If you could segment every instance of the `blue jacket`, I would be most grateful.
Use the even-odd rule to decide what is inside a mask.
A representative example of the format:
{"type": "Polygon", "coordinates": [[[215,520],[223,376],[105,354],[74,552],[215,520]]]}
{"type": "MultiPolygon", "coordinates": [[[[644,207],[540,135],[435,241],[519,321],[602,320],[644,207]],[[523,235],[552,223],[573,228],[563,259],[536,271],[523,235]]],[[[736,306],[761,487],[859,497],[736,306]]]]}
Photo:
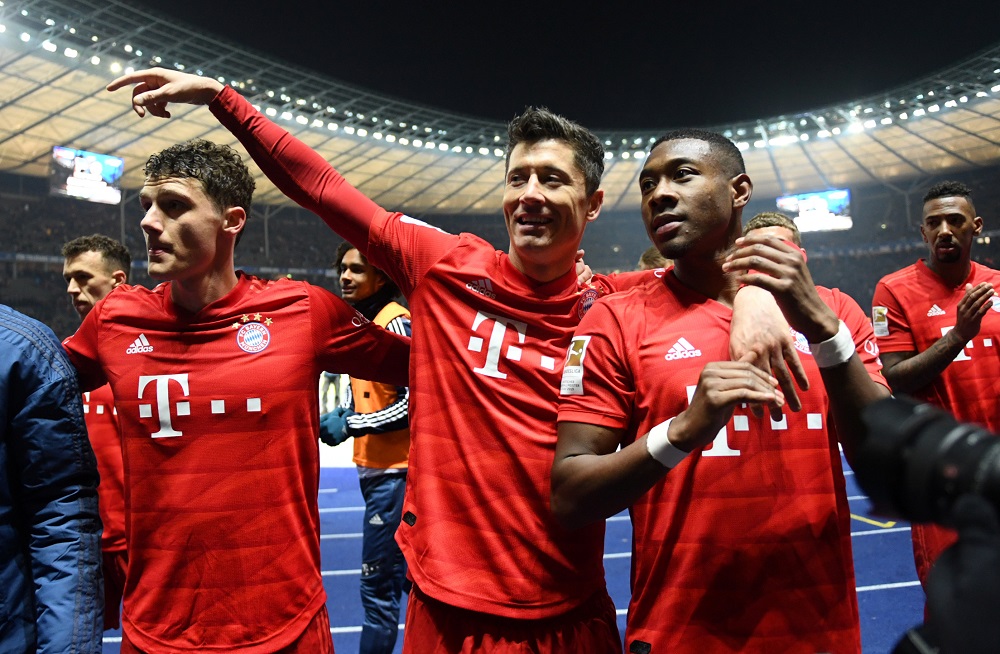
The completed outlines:
{"type": "Polygon", "coordinates": [[[100,546],[101,525],[97,508],[97,465],[87,437],[76,374],[54,334],[42,324],[0,304],[0,654],[45,653],[94,653],[102,650],[103,604],[100,546]]]}

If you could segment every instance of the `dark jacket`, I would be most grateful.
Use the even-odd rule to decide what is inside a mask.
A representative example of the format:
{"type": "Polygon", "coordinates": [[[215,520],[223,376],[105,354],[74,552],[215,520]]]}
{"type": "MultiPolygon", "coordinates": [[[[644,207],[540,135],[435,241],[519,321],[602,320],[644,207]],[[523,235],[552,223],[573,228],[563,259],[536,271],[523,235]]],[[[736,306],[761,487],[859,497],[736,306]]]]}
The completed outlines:
{"type": "Polygon", "coordinates": [[[95,653],[102,649],[103,607],[100,548],[101,525],[97,508],[97,465],[87,437],[76,374],[54,334],[42,324],[0,304],[0,654],[43,653],[95,653]]]}

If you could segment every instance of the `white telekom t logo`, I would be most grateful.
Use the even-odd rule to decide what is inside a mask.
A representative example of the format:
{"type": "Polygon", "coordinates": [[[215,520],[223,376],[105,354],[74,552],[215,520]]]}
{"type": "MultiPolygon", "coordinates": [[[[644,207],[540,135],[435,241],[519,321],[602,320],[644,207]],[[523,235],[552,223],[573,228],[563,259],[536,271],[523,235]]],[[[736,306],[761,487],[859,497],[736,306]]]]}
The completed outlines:
{"type": "MultiPolygon", "coordinates": [[[[499,371],[498,363],[508,325],[516,330],[519,344],[524,344],[527,327],[526,323],[487,313],[478,311],[471,329],[476,332],[482,323],[488,320],[493,322],[493,327],[488,345],[486,361],[482,367],[473,368],[475,373],[499,379],[506,379],[507,374],[499,371]]],[[[513,361],[521,360],[522,348],[510,344],[506,353],[506,358],[513,361]]],[[[472,336],[469,341],[468,350],[475,352],[482,352],[483,338],[476,336],[472,336]]]]}
{"type": "MultiPolygon", "coordinates": [[[[156,394],[157,410],[160,430],[151,434],[151,438],[172,437],[183,436],[182,432],[174,429],[171,422],[169,387],[171,381],[177,382],[180,386],[184,396],[189,396],[188,374],[139,376],[138,399],[143,399],[144,390],[151,381],[156,381],[156,394]]],[[[177,402],[176,411],[178,416],[185,415],[190,415],[190,402],[177,402]]],[[[140,418],[152,418],[152,408],[150,404],[138,404],[140,418]]]]}

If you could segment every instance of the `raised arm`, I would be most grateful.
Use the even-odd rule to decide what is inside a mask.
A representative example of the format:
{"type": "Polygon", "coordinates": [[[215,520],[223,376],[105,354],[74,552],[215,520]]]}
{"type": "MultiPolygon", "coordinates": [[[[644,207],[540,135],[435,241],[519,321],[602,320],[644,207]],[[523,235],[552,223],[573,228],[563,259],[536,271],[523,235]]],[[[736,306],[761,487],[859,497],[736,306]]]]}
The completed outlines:
{"type": "Polygon", "coordinates": [[[210,78],[154,67],[117,78],[107,86],[110,92],[133,84],[132,101],[133,110],[141,117],[148,113],[163,118],[170,118],[169,104],[206,104],[225,127],[237,137],[267,177],[287,196],[308,210],[320,216],[332,229],[359,249],[363,254],[368,255],[369,231],[373,218],[386,212],[353,187],[324,159],[310,148],[258,112],[235,90],[210,78]]]}
{"type": "Polygon", "coordinates": [[[980,331],[982,319],[992,307],[992,297],[996,294],[991,284],[983,282],[975,286],[967,283],[964,296],[957,306],[956,326],[922,352],[910,351],[882,352],[884,367],[883,373],[895,393],[912,393],[934,382],[955,358],[980,331]]]}
{"type": "Polygon", "coordinates": [[[752,234],[737,241],[737,250],[728,257],[724,267],[728,272],[736,272],[741,283],[753,285],[770,292],[790,325],[806,338],[820,371],[831,406],[832,415],[849,461],[853,456],[857,438],[865,432],[860,417],[861,409],[876,400],[890,395],[888,389],[872,380],[856,350],[865,343],[855,343],[854,336],[837,315],[819,296],[801,252],[774,236],[752,234]]]}

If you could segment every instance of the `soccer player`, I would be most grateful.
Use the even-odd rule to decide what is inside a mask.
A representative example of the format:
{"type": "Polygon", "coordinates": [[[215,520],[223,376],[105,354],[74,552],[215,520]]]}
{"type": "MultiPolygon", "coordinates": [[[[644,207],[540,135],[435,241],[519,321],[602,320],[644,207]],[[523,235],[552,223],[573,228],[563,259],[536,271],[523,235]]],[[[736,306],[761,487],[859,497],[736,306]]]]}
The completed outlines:
{"type": "MultiPolygon", "coordinates": [[[[83,407],[88,435],[96,457],[100,476],[98,491],[100,517],[104,526],[101,542],[105,597],[104,626],[106,630],[120,628],[120,607],[125,581],[128,559],[125,534],[124,476],[120,434],[110,385],[105,385],[83,395],[83,407]]],[[[82,320],[96,304],[115,288],[127,282],[131,261],[130,253],[121,243],[104,235],[94,234],[73,239],[62,246],[63,274],[72,303],[82,320]]]]}
{"type": "Polygon", "coordinates": [[[0,653],[98,654],[102,647],[102,602],[100,554],[100,525],[97,500],[98,470],[87,438],[76,375],[52,331],[41,323],[0,304],[0,536],[0,653]]]}
{"type": "MultiPolygon", "coordinates": [[[[1000,272],[972,261],[973,242],[984,226],[976,212],[969,188],[959,182],[947,181],[932,186],[924,196],[920,231],[928,249],[928,257],[880,279],[873,298],[872,320],[885,368],[884,375],[894,392],[908,394],[952,413],[959,421],[976,423],[995,432],[1000,431],[1000,405],[997,400],[1000,378],[1000,301],[995,290],[1000,284],[1000,272]]],[[[939,554],[956,539],[953,531],[931,524],[914,524],[911,533],[917,574],[924,585],[929,571],[939,554]]]]}
{"type": "MultiPolygon", "coordinates": [[[[320,418],[320,438],[329,445],[338,445],[350,437],[354,438],[354,457],[365,506],[363,520],[360,592],[364,613],[359,650],[360,654],[391,654],[397,640],[400,602],[406,571],[403,555],[394,537],[401,520],[407,472],[409,443],[408,389],[352,377],[345,388],[347,396],[345,403],[320,418]]],[[[411,336],[410,315],[406,308],[394,301],[400,292],[393,282],[347,242],[338,248],[335,266],[340,272],[341,297],[372,322],[396,334],[411,336]]]]}
{"type": "Polygon", "coordinates": [[[627,652],[860,652],[860,637],[850,539],[849,510],[836,438],[850,451],[860,430],[859,408],[889,392],[881,385],[871,328],[862,310],[846,295],[814,286],[800,251],[773,236],[751,234],[739,241],[741,214],[753,190],[739,151],[730,140],[712,132],[685,130],[667,134],[655,143],[639,175],[643,223],[661,253],[675,261],[673,270],[634,289],[598,300],[576,330],[563,372],[558,442],[552,476],[552,506],[567,527],[586,526],[628,508],[633,522],[632,594],[626,633],[627,652]],[[753,354],[729,361],[727,344],[733,298],[740,283],[754,284],[772,293],[796,334],[811,383],[800,412],[757,418],[745,407],[747,402],[782,403],[776,380],[752,365],[753,354]]]}
{"type": "Polygon", "coordinates": [[[123,600],[123,652],[220,651],[320,653],[333,651],[320,569],[318,493],[318,403],[315,379],[324,368],[397,384],[407,383],[408,341],[375,326],[331,293],[302,282],[261,280],[234,269],[234,249],[248,217],[255,182],[233,149],[200,140],[171,146],[148,159],[140,198],[150,277],[164,281],[153,290],[122,285],[95,306],[65,345],[86,390],[111,383],[123,441],[129,567],[123,600]]]}
{"type": "Polygon", "coordinates": [[[404,645],[405,652],[544,651],[607,652],[621,649],[614,610],[603,581],[603,524],[572,531],[557,524],[548,506],[560,367],[573,330],[597,297],[614,289],[614,283],[597,275],[592,286],[580,289],[574,267],[585,226],[599,216],[604,196],[599,186],[604,164],[603,146],[590,131],[545,110],[529,109],[509,125],[503,213],[511,244],[505,253],[472,234],[450,235],[402,214],[385,211],[348,184],[326,161],[259,113],[233,89],[210,79],[156,68],[126,75],[109,84],[109,91],[133,83],[133,107],[137,113],[168,117],[169,102],[207,104],[219,120],[238,137],[267,176],[288,196],[317,215],[399,285],[414,312],[413,373],[410,384],[411,446],[403,519],[397,534],[414,585],[408,600],[404,645]]]}
{"type": "Polygon", "coordinates": [[[779,238],[791,242],[801,249],[801,235],[798,227],[793,220],[784,214],[777,212],[761,212],[752,217],[743,227],[742,232],[744,236],[752,232],[761,235],[773,235],[779,238]]]}

